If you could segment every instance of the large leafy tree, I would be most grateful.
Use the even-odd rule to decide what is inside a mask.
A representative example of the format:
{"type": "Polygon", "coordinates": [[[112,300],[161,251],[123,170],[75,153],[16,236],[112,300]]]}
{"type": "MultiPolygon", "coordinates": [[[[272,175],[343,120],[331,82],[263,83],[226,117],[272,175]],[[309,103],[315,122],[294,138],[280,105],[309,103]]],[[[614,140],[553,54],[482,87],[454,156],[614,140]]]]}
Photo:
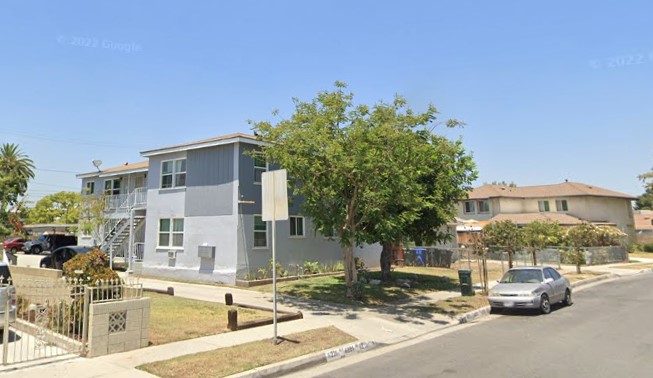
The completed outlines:
{"type": "Polygon", "coordinates": [[[358,244],[398,240],[406,226],[419,218],[421,210],[426,207],[423,185],[420,180],[432,170],[424,159],[429,156],[431,138],[429,133],[419,133],[414,130],[435,120],[436,109],[431,106],[423,113],[416,113],[407,107],[404,98],[397,97],[392,103],[378,103],[372,106],[354,105],[352,93],[346,91],[346,84],[337,82],[335,90],[321,92],[310,103],[294,99],[295,111],[291,117],[274,124],[270,122],[251,122],[262,141],[270,143],[263,150],[267,158],[288,170],[293,193],[303,198],[302,211],[313,220],[316,229],[324,234],[332,234],[339,238],[344,262],[348,297],[354,296],[354,285],[357,280],[354,258],[354,249],[358,244]]]}
{"type": "Polygon", "coordinates": [[[29,223],[65,223],[76,224],[79,222],[80,208],[80,194],[75,192],[64,191],[48,195],[37,201],[34,207],[29,211],[28,220],[29,223]]]}
{"type": "MultiPolygon", "coordinates": [[[[417,132],[422,139],[419,145],[423,153],[415,158],[421,166],[418,191],[413,193],[419,200],[417,217],[396,230],[396,241],[411,240],[418,245],[427,245],[447,241],[452,235],[443,228],[449,221],[453,220],[457,211],[456,204],[467,197],[467,193],[471,188],[471,184],[477,176],[472,156],[465,151],[460,140],[456,141],[451,141],[441,136],[434,135],[427,131],[422,130],[417,132]]],[[[389,281],[391,272],[391,254],[392,240],[380,238],[383,247],[381,257],[382,279],[389,281]]],[[[450,127],[460,124],[454,120],[449,120],[446,125],[450,127]]],[[[392,205],[389,210],[400,212],[406,210],[392,205]]]]}
{"type": "Polygon", "coordinates": [[[17,212],[21,197],[26,193],[29,180],[34,178],[34,171],[35,167],[32,160],[21,152],[17,145],[5,143],[0,148],[0,235],[6,235],[16,228],[17,212]]]}
{"type": "Polygon", "coordinates": [[[564,235],[561,226],[556,222],[549,222],[536,220],[526,225],[522,230],[524,244],[532,256],[533,265],[537,265],[537,260],[536,253],[547,246],[557,246],[562,242],[564,235]]]}
{"type": "Polygon", "coordinates": [[[634,207],[638,210],[653,210],[653,169],[652,171],[641,175],[638,177],[643,181],[645,188],[645,192],[640,196],[638,198],[634,207]]]}
{"type": "Polygon", "coordinates": [[[482,231],[482,239],[487,248],[502,250],[508,253],[508,258],[509,268],[513,268],[513,256],[515,252],[519,250],[524,246],[523,233],[514,222],[507,220],[493,222],[485,226],[482,231]]]}

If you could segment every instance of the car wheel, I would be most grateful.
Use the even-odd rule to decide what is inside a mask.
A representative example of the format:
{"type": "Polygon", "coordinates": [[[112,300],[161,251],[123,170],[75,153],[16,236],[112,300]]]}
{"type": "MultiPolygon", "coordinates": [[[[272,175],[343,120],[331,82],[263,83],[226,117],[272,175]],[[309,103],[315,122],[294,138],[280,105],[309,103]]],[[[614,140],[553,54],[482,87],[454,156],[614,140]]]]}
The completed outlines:
{"type": "Polygon", "coordinates": [[[492,314],[498,314],[502,312],[502,309],[497,307],[491,307],[490,312],[492,314]]]}
{"type": "Polygon", "coordinates": [[[573,303],[571,292],[568,288],[565,293],[564,301],[563,302],[565,306],[571,306],[573,303]]]}
{"type": "Polygon", "coordinates": [[[544,314],[549,314],[551,311],[551,304],[548,295],[544,294],[543,293],[540,302],[540,311],[544,314]]]}
{"type": "Polygon", "coordinates": [[[32,251],[32,253],[36,254],[40,254],[42,252],[42,248],[38,246],[34,246],[36,247],[33,247],[31,251],[32,251]]]}
{"type": "Polygon", "coordinates": [[[18,251],[16,247],[12,247],[10,251],[10,252],[14,254],[18,252],[16,251],[18,251]]]}

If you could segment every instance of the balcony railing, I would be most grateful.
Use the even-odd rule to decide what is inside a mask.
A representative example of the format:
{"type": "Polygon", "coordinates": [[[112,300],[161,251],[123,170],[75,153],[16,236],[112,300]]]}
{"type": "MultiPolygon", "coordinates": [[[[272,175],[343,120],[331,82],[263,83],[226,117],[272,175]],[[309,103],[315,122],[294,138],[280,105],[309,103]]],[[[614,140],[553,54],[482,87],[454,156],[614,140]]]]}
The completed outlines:
{"type": "Polygon", "coordinates": [[[112,195],[106,196],[106,209],[113,211],[128,211],[134,208],[144,207],[147,203],[147,188],[137,188],[130,193],[126,194],[122,194],[112,195]]]}

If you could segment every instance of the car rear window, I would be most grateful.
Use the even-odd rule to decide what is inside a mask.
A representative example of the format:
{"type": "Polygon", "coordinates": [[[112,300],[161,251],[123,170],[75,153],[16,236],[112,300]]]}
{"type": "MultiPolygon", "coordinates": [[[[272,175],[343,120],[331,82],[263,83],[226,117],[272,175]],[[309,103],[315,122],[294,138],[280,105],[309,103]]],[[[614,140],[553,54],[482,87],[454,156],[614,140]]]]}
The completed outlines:
{"type": "Polygon", "coordinates": [[[6,265],[2,265],[1,267],[0,265],[0,277],[2,277],[2,281],[0,283],[5,284],[7,284],[11,275],[9,269],[10,268],[6,265]]]}

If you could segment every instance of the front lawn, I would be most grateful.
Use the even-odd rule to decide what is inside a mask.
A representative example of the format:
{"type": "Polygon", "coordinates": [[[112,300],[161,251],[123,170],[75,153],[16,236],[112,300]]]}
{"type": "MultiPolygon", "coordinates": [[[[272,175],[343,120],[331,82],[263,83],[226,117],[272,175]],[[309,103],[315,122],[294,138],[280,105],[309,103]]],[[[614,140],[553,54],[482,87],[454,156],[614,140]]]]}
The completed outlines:
{"type": "MultiPolygon", "coordinates": [[[[144,295],[151,298],[151,304],[149,328],[149,339],[151,343],[156,345],[227,332],[227,312],[231,307],[223,304],[148,292],[144,295]]],[[[271,312],[249,309],[238,308],[238,322],[263,319],[273,317],[271,312]]]]}
{"type": "MultiPolygon", "coordinates": [[[[459,291],[458,271],[453,269],[429,267],[396,267],[392,273],[393,281],[376,285],[369,284],[369,280],[380,279],[380,271],[372,271],[362,274],[358,278],[364,278],[366,283],[359,284],[362,289],[362,296],[358,299],[351,299],[346,297],[346,287],[344,275],[325,276],[277,283],[278,294],[308,299],[351,305],[380,306],[403,300],[426,293],[436,291],[459,291]],[[409,288],[401,287],[402,281],[410,284],[409,288]]],[[[489,263],[489,281],[496,280],[502,276],[501,267],[489,263]]],[[[250,289],[266,292],[272,292],[271,285],[254,286],[250,289]]],[[[472,275],[472,281],[479,282],[478,271],[474,269],[472,275]]]]}
{"type": "Polygon", "coordinates": [[[477,293],[473,296],[460,296],[434,302],[412,306],[404,306],[403,308],[408,311],[407,316],[414,312],[417,316],[421,313],[433,313],[445,315],[453,317],[464,314],[468,312],[488,306],[487,296],[477,293]]]}
{"type": "Polygon", "coordinates": [[[175,358],[143,365],[136,367],[140,369],[163,378],[173,377],[196,378],[223,377],[267,365],[331,348],[356,341],[354,337],[332,326],[299,333],[291,334],[282,338],[279,344],[273,345],[271,340],[258,341],[175,358]]]}

